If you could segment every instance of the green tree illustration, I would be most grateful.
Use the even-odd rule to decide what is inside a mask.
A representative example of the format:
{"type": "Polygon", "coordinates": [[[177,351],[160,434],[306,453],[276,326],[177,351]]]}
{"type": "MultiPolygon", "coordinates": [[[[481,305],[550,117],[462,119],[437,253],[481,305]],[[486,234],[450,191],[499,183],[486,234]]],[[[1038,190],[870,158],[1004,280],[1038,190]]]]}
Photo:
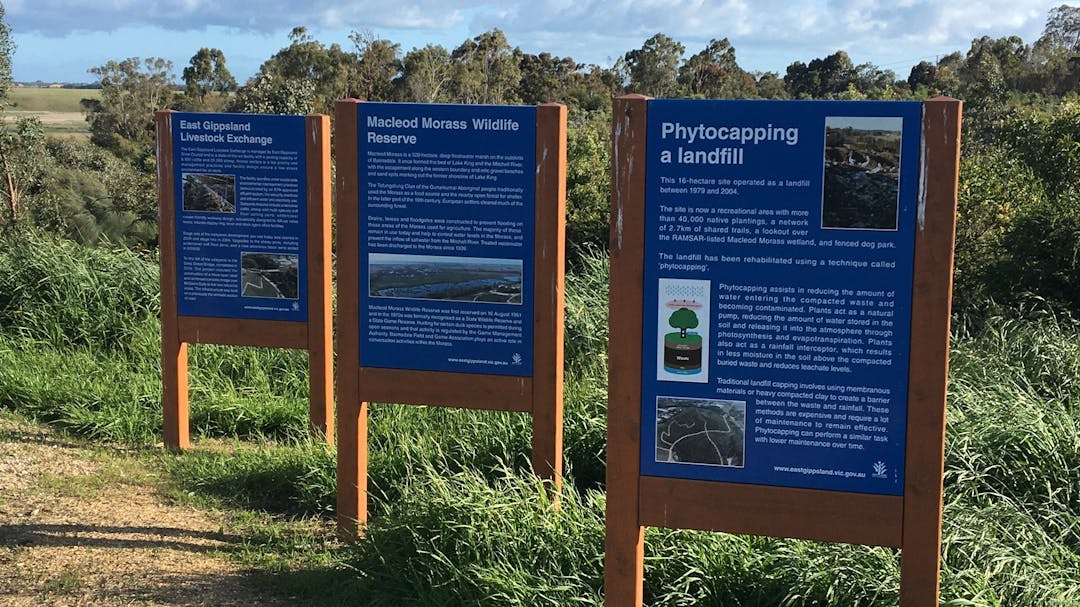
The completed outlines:
{"type": "Polygon", "coordinates": [[[672,328],[676,328],[680,330],[680,339],[685,339],[687,336],[687,330],[696,328],[699,324],[699,320],[695,312],[685,307],[681,307],[671,314],[669,320],[669,324],[672,328]]]}

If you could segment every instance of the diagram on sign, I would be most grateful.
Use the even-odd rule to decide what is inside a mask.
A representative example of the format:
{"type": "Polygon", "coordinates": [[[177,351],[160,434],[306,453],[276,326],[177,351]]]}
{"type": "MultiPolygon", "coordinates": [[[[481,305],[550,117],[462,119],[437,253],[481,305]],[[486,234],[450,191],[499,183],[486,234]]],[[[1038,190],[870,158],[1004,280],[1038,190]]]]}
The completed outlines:
{"type": "Polygon", "coordinates": [[[200,173],[185,173],[182,179],[182,205],[184,211],[232,213],[236,212],[236,175],[200,173]]]}
{"type": "Polygon", "coordinates": [[[822,211],[822,227],[836,229],[879,230],[896,230],[898,218],[901,139],[903,120],[899,117],[855,117],[827,116],[825,122],[824,177],[822,211]]]}
{"type": "Polygon", "coordinates": [[[440,256],[370,253],[369,257],[369,296],[404,299],[428,299],[450,301],[464,301],[521,305],[523,265],[521,260],[440,256]]]}
{"type": "Polygon", "coordinates": [[[659,282],[658,339],[657,380],[700,383],[708,383],[710,292],[711,283],[707,280],[669,279],[661,278],[659,282]]]}
{"type": "Polygon", "coordinates": [[[246,297],[257,297],[287,299],[297,299],[299,295],[299,256],[295,254],[273,253],[255,253],[243,252],[241,256],[241,296],[246,297]]]}
{"type": "Polygon", "coordinates": [[[658,396],[656,407],[656,462],[685,463],[740,468],[744,466],[746,401],[705,399],[658,396]]]}

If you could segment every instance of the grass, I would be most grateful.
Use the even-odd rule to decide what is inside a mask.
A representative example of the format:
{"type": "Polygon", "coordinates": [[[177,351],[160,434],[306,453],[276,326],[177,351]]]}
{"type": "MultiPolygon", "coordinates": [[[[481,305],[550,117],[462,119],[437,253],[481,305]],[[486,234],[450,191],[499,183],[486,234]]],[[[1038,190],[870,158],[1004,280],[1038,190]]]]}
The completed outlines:
{"type": "Polygon", "coordinates": [[[96,99],[100,97],[100,91],[95,89],[72,89],[54,88],[16,87],[11,89],[10,100],[12,111],[81,113],[80,100],[86,98],[96,99]]]}
{"type": "MultiPolygon", "coordinates": [[[[558,510],[528,471],[529,425],[525,415],[374,403],[370,419],[371,526],[355,545],[337,544],[331,533],[335,486],[335,452],[306,439],[306,360],[301,352],[200,346],[191,352],[194,451],[155,456],[178,498],[230,510],[230,532],[245,538],[242,547],[230,554],[299,604],[432,605],[601,605],[606,384],[607,269],[605,256],[592,253],[579,262],[567,280],[567,368],[565,438],[568,479],[558,510]]],[[[1054,607],[1080,604],[1080,324],[1036,302],[959,328],[954,337],[949,401],[941,604],[956,607],[1054,607]]],[[[160,425],[155,275],[153,263],[123,250],[89,250],[33,236],[24,243],[0,241],[0,406],[48,421],[80,436],[144,446],[159,442],[160,425]]],[[[881,606],[897,604],[900,559],[893,549],[649,528],[646,543],[646,601],[650,605],[759,606],[881,606]]]]}
{"type": "Polygon", "coordinates": [[[64,89],[21,87],[11,89],[10,105],[6,112],[9,120],[14,120],[23,117],[37,117],[41,122],[46,134],[61,137],[86,137],[88,133],[88,126],[80,104],[81,99],[88,98],[97,99],[101,93],[94,89],[64,89]]]}

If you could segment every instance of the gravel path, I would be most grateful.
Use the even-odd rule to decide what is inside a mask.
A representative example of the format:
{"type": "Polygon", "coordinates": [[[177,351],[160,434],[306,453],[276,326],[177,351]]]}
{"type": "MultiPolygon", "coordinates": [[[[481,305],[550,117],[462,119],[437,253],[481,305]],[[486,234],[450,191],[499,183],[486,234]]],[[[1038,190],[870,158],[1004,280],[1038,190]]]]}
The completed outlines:
{"type": "Polygon", "coordinates": [[[223,535],[220,515],[168,502],[155,488],[153,471],[146,468],[145,460],[102,448],[90,448],[45,429],[0,415],[0,604],[11,607],[46,605],[69,606],[194,606],[285,605],[289,602],[267,595],[222,555],[239,539],[223,535]]]}

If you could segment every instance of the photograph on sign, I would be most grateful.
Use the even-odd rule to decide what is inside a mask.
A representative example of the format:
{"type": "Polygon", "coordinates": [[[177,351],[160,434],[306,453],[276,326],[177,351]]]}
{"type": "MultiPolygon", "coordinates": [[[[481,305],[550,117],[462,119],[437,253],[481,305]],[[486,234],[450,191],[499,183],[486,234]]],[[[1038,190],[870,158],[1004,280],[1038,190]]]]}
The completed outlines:
{"type": "Polygon", "coordinates": [[[656,401],[656,462],[665,462],[742,468],[744,464],[745,452],[746,401],[739,401],[659,396],[656,401]]]}
{"type": "Polygon", "coordinates": [[[369,271],[368,289],[370,297],[380,297],[404,299],[423,299],[453,301],[467,301],[483,303],[521,304],[522,260],[369,253],[368,257],[369,271]]]}
{"type": "Polygon", "coordinates": [[[183,194],[182,199],[183,211],[236,213],[236,175],[202,174],[184,174],[182,181],[183,194]]]}
{"type": "Polygon", "coordinates": [[[173,113],[172,119],[176,216],[176,244],[178,305],[179,315],[258,320],[307,321],[307,282],[301,275],[307,261],[307,188],[304,116],[173,113]]]}
{"type": "Polygon", "coordinates": [[[299,256],[295,254],[267,253],[260,252],[252,253],[246,252],[241,254],[242,282],[241,296],[246,297],[264,297],[280,299],[299,299],[299,256]]]}
{"type": "Polygon", "coordinates": [[[899,210],[899,177],[903,119],[898,117],[883,117],[827,116],[825,122],[825,155],[822,212],[822,228],[874,230],[896,230],[899,210]]]}
{"type": "Polygon", "coordinates": [[[536,107],[390,103],[358,103],[359,281],[360,366],[393,369],[527,376],[532,373],[536,162],[536,107]]]}
{"type": "Polygon", "coordinates": [[[643,319],[640,470],[642,475],[892,495],[902,495],[915,217],[918,185],[921,104],[901,102],[806,102],[650,100],[647,118],[643,319]]]}

